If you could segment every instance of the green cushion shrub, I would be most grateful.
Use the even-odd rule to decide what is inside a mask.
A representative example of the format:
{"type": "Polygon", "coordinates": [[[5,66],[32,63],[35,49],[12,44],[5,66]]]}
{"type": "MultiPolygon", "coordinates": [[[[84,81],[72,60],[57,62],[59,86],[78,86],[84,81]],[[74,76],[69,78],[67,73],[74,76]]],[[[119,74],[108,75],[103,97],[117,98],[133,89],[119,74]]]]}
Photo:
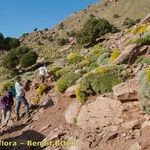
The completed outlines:
{"type": "Polygon", "coordinates": [[[150,113],[150,68],[145,69],[147,70],[142,70],[138,75],[138,82],[139,86],[138,87],[139,103],[141,110],[149,115],[150,113]]]}
{"type": "Polygon", "coordinates": [[[67,61],[70,63],[75,63],[81,60],[83,58],[81,57],[79,52],[76,52],[72,53],[74,52],[70,53],[67,57],[67,61]]]}
{"type": "Polygon", "coordinates": [[[136,42],[139,46],[146,45],[150,45],[150,35],[146,36],[144,38],[140,38],[135,41],[135,44],[136,42]]]}
{"type": "Polygon", "coordinates": [[[9,69],[14,69],[17,65],[19,62],[19,61],[15,54],[11,51],[12,52],[7,53],[2,59],[2,63],[4,68],[9,69]]]}
{"type": "Polygon", "coordinates": [[[118,58],[121,53],[122,52],[118,49],[115,49],[111,55],[110,60],[112,62],[118,58]]]}
{"type": "Polygon", "coordinates": [[[53,75],[57,74],[55,73],[61,69],[61,67],[57,66],[52,66],[51,68],[50,66],[50,71],[53,75]]]}
{"type": "Polygon", "coordinates": [[[40,104],[41,96],[39,96],[37,95],[36,97],[32,99],[32,103],[35,105],[39,105],[40,104]]]}
{"type": "Polygon", "coordinates": [[[119,67],[117,66],[102,66],[104,67],[99,67],[89,73],[82,79],[78,88],[77,90],[76,88],[76,95],[80,102],[81,100],[82,104],[84,102],[87,100],[88,96],[92,94],[103,93],[111,92],[112,91],[112,87],[121,82],[122,82],[121,75],[121,71],[119,67]]]}
{"type": "Polygon", "coordinates": [[[69,39],[67,38],[59,38],[58,40],[58,44],[59,46],[63,46],[67,44],[68,42],[69,44],[69,39]]]}
{"type": "Polygon", "coordinates": [[[38,88],[36,90],[38,95],[41,96],[46,92],[48,91],[49,87],[47,84],[43,83],[41,84],[40,84],[38,88]]]}
{"type": "Polygon", "coordinates": [[[130,28],[136,24],[136,21],[132,20],[134,19],[126,18],[123,23],[123,25],[127,27],[128,28],[130,28]]]}
{"type": "Polygon", "coordinates": [[[108,50],[110,49],[105,48],[100,42],[99,44],[95,45],[90,52],[87,57],[89,58],[91,62],[93,62],[97,60],[98,58],[99,57],[103,54],[110,51],[108,50]]]}
{"type": "Polygon", "coordinates": [[[9,50],[14,49],[20,46],[20,42],[19,39],[14,38],[10,37],[6,37],[4,40],[3,44],[3,48],[6,50],[9,50]]]}
{"type": "Polygon", "coordinates": [[[22,56],[20,60],[21,67],[25,68],[28,67],[29,67],[35,64],[38,58],[38,56],[36,52],[34,51],[29,51],[29,52],[23,55],[22,56]]]}
{"type": "Polygon", "coordinates": [[[23,54],[25,54],[31,50],[32,49],[26,46],[22,46],[20,47],[15,50],[14,51],[14,55],[15,53],[16,57],[20,58],[23,54]]]}
{"type": "Polygon", "coordinates": [[[146,24],[142,24],[144,25],[140,25],[136,27],[133,31],[134,36],[135,35],[138,34],[142,34],[146,32],[147,32],[147,27],[150,25],[146,24]]]}
{"type": "Polygon", "coordinates": [[[140,56],[142,57],[140,57],[135,61],[138,63],[142,64],[146,64],[150,65],[150,58],[148,57],[140,56]]]}
{"type": "Polygon", "coordinates": [[[75,84],[76,80],[78,80],[80,76],[81,75],[73,72],[70,72],[68,73],[63,76],[58,80],[57,79],[56,87],[58,91],[62,93],[65,92],[66,89],[74,84],[75,84]]]}
{"type": "Polygon", "coordinates": [[[4,40],[4,37],[2,33],[0,31],[0,49],[2,49],[4,40]]]}
{"type": "Polygon", "coordinates": [[[100,66],[95,62],[92,62],[87,69],[87,72],[89,72],[93,70],[98,67],[100,66]]]}
{"type": "Polygon", "coordinates": [[[108,52],[106,52],[104,53],[97,58],[96,63],[99,65],[105,65],[109,63],[109,59],[110,53],[108,52]]]}
{"type": "Polygon", "coordinates": [[[10,90],[11,87],[14,86],[14,81],[12,80],[6,80],[8,81],[1,82],[0,87],[0,95],[3,95],[6,91],[10,90]]]}
{"type": "Polygon", "coordinates": [[[72,30],[66,34],[70,37],[75,37],[76,33],[74,30],[72,30]]]}

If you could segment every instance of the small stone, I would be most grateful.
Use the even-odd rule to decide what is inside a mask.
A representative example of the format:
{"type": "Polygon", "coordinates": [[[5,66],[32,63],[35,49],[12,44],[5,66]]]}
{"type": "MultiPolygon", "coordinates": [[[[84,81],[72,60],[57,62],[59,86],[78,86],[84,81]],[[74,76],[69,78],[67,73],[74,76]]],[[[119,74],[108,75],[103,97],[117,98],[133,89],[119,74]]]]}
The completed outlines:
{"type": "Polygon", "coordinates": [[[150,116],[146,114],[145,113],[144,118],[147,120],[145,121],[149,121],[150,120],[150,116]]]}
{"type": "Polygon", "coordinates": [[[75,146],[71,146],[71,148],[70,146],[68,150],[81,150],[79,147],[75,146]]]}
{"type": "Polygon", "coordinates": [[[142,128],[143,129],[145,127],[150,126],[150,121],[145,121],[142,125],[141,129],[142,128]]]}
{"type": "Polygon", "coordinates": [[[37,115],[35,115],[32,119],[35,121],[39,120],[39,116],[37,115]]]}
{"type": "Polygon", "coordinates": [[[136,143],[135,143],[131,145],[129,150],[141,150],[141,147],[137,141],[136,143]]]}
{"type": "Polygon", "coordinates": [[[126,133],[122,133],[121,135],[122,137],[126,137],[128,135],[126,133]]]}
{"type": "Polygon", "coordinates": [[[41,132],[45,130],[51,126],[52,125],[48,124],[46,125],[42,128],[38,131],[41,132]]]}

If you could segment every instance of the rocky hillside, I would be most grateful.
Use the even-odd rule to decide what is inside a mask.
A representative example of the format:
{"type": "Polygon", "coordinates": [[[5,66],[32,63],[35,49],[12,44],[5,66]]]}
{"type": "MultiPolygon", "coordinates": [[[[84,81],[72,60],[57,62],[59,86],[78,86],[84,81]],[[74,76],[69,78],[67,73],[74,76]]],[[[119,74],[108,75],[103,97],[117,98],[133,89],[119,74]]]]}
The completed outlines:
{"type": "Polygon", "coordinates": [[[125,28],[127,27],[123,26],[124,22],[127,18],[131,19],[135,21],[144,18],[150,11],[150,4],[149,0],[142,0],[144,1],[139,0],[133,1],[135,0],[123,0],[111,1],[103,0],[99,2],[98,2],[79,12],[76,12],[67,18],[62,22],[51,29],[47,29],[47,28],[41,31],[36,31],[28,34],[28,33],[23,35],[20,40],[24,44],[33,47],[36,51],[40,53],[41,57],[43,56],[47,58],[48,60],[51,59],[55,59],[61,57],[61,52],[65,52],[63,51],[73,47],[76,48],[75,44],[75,40],[72,35],[77,31],[81,29],[84,24],[91,16],[95,16],[95,18],[104,18],[108,20],[111,23],[118,27],[120,29],[125,28]],[[68,42],[67,45],[62,47],[58,44],[60,39],[63,39],[61,38],[67,39],[69,40],[69,44],[68,42]]]}
{"type": "MultiPolygon", "coordinates": [[[[11,119],[8,126],[0,132],[1,140],[14,141],[25,144],[19,144],[15,147],[8,148],[3,146],[1,149],[20,149],[71,150],[150,150],[150,144],[149,140],[150,134],[150,66],[150,28],[149,1],[141,1],[107,0],[89,7],[83,11],[76,13],[52,29],[46,29],[42,31],[37,31],[27,34],[20,38],[22,45],[27,45],[33,48],[39,55],[38,63],[47,61],[48,69],[51,73],[44,84],[39,82],[35,66],[32,66],[23,72],[20,73],[26,88],[26,96],[30,103],[31,115],[31,119],[26,123],[24,123],[24,113],[22,108],[22,116],[20,122],[15,122],[15,112],[13,110],[11,119]],[[91,44],[79,45],[75,38],[73,30],[81,30],[82,25],[89,30],[88,26],[84,24],[90,16],[90,28],[93,32],[89,35],[83,29],[83,33],[89,37],[95,30],[101,33],[91,44]],[[27,146],[26,143],[27,140],[41,142],[27,146]],[[116,25],[121,30],[114,33],[112,31],[116,25]],[[93,22],[98,24],[100,28],[93,29],[93,22]],[[98,20],[97,17],[105,17],[110,23],[105,20],[98,20]],[[68,143],[65,145],[54,142],[62,141],[68,143]],[[52,140],[53,145],[47,144],[42,144],[52,140]],[[137,19],[141,19],[141,22],[133,22],[137,19]],[[124,26],[121,24],[126,20],[124,26]],[[62,38],[66,40],[59,40],[62,38]]],[[[5,88],[9,84],[4,83],[1,88],[5,88]]]]}

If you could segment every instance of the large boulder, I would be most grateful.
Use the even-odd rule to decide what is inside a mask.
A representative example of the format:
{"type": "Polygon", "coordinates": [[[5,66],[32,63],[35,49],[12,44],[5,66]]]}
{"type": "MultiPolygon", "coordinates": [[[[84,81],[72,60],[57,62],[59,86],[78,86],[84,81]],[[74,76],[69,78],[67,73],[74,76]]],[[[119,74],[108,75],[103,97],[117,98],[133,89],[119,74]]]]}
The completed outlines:
{"type": "Polygon", "coordinates": [[[121,117],[122,111],[121,102],[108,98],[100,96],[93,102],[86,105],[82,106],[81,110],[78,115],[77,118],[77,125],[86,130],[87,129],[101,128],[113,125],[117,125],[123,121],[120,117],[121,117]]]}
{"type": "Polygon", "coordinates": [[[78,86],[78,84],[74,84],[76,85],[73,85],[70,87],[65,91],[65,95],[69,97],[76,97],[75,92],[75,91],[78,86]]]}
{"type": "Polygon", "coordinates": [[[125,82],[123,82],[113,87],[113,95],[115,99],[122,101],[127,101],[138,100],[138,94],[137,96],[138,90],[138,84],[136,79],[131,79],[125,82]]]}
{"type": "Polygon", "coordinates": [[[68,123],[74,124],[76,120],[76,118],[79,112],[81,107],[81,103],[80,103],[75,99],[74,99],[67,109],[65,113],[65,118],[68,123]]]}
{"type": "Polygon", "coordinates": [[[139,87],[138,91],[139,101],[140,107],[145,113],[150,114],[150,82],[148,78],[149,72],[148,73],[147,69],[145,69],[141,71],[138,75],[138,89],[139,87]]]}
{"type": "Polygon", "coordinates": [[[114,64],[118,64],[130,62],[132,61],[132,58],[137,58],[135,57],[137,54],[136,55],[137,51],[136,50],[137,44],[133,44],[128,46],[127,46],[120,55],[114,62],[114,64]]]}
{"type": "Polygon", "coordinates": [[[136,142],[130,146],[129,150],[142,150],[142,149],[139,143],[137,142],[136,142]]]}

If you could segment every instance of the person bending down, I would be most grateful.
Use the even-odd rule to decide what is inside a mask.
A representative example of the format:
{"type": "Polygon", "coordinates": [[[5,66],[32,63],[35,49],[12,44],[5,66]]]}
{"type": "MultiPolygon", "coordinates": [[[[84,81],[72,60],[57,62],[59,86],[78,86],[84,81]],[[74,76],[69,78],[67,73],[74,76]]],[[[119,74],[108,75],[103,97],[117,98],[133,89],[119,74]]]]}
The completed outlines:
{"type": "Polygon", "coordinates": [[[48,75],[49,74],[47,69],[45,65],[42,66],[38,69],[40,78],[43,84],[45,81],[46,75],[48,75]]]}
{"type": "Polygon", "coordinates": [[[26,108],[26,112],[27,120],[30,116],[29,109],[29,104],[26,98],[25,97],[24,89],[22,84],[21,83],[21,78],[22,77],[18,76],[16,78],[15,88],[16,92],[16,119],[19,120],[19,112],[21,104],[24,103],[24,104],[26,108]]]}

